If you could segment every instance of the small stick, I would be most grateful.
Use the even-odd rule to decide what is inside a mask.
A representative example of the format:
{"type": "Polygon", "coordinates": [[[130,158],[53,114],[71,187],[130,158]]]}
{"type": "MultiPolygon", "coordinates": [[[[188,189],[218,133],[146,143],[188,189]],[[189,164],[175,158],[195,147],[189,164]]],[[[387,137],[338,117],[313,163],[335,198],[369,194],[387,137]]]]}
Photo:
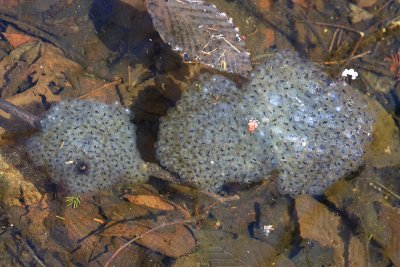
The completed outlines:
{"type": "Polygon", "coordinates": [[[122,83],[122,79],[120,78],[112,82],[108,83],[96,88],[95,89],[91,91],[81,95],[77,98],[82,99],[83,99],[103,89],[109,87],[122,83]]]}
{"type": "Polygon", "coordinates": [[[167,223],[163,223],[147,231],[142,234],[137,236],[134,238],[130,240],[118,249],[107,261],[104,266],[104,267],[108,267],[116,256],[124,249],[130,245],[132,243],[143,237],[145,235],[160,229],[164,227],[169,226],[180,224],[183,224],[192,223],[196,221],[192,219],[186,219],[188,220],[183,220],[175,221],[167,223]]]}
{"type": "Polygon", "coordinates": [[[398,199],[400,199],[400,196],[381,183],[376,179],[373,179],[374,182],[379,186],[385,190],[398,199]]]}
{"type": "Polygon", "coordinates": [[[150,229],[142,234],[135,237],[123,245],[114,253],[112,255],[107,261],[104,266],[104,267],[108,267],[118,254],[132,243],[138,240],[144,236],[145,235],[153,232],[165,227],[180,224],[192,224],[207,217],[211,208],[213,208],[216,204],[217,203],[213,203],[204,210],[204,213],[192,218],[181,220],[171,221],[173,222],[162,223],[159,225],[155,227],[150,229]]]}
{"type": "Polygon", "coordinates": [[[228,196],[227,197],[221,196],[215,193],[210,192],[206,190],[201,190],[197,191],[221,203],[229,202],[232,201],[239,200],[240,198],[238,195],[228,196]]]}
{"type": "Polygon", "coordinates": [[[357,33],[362,37],[366,36],[365,35],[365,33],[361,31],[359,31],[355,29],[342,25],[329,23],[320,22],[310,21],[300,21],[302,20],[298,21],[304,23],[310,22],[309,23],[321,26],[330,27],[347,30],[353,32],[357,33]]]}
{"type": "Polygon", "coordinates": [[[336,46],[339,47],[341,43],[342,40],[340,39],[342,38],[343,30],[342,29],[338,29],[340,30],[337,42],[336,46]]]}
{"type": "Polygon", "coordinates": [[[154,163],[147,162],[143,164],[142,164],[141,168],[149,173],[149,175],[177,184],[181,184],[180,180],[175,176],[171,173],[166,170],[162,169],[161,167],[154,163]]]}
{"type": "Polygon", "coordinates": [[[128,91],[131,92],[131,74],[130,65],[128,65],[128,91]]]}
{"type": "Polygon", "coordinates": [[[24,245],[31,254],[32,256],[40,266],[45,267],[47,266],[40,260],[36,254],[32,249],[26,241],[26,245],[25,243],[24,245]]]}
{"type": "MultiPolygon", "coordinates": [[[[317,62],[320,64],[329,65],[340,64],[344,63],[348,61],[348,59],[343,59],[345,60],[335,61],[331,61],[321,62],[317,62]]],[[[357,55],[353,56],[349,58],[350,60],[351,61],[355,59],[360,58],[370,53],[371,53],[371,51],[368,51],[361,53],[357,55]]]]}
{"type": "Polygon", "coordinates": [[[360,37],[356,44],[355,45],[351,53],[349,58],[347,59],[340,72],[341,73],[343,72],[345,68],[349,63],[355,55],[355,54],[359,47],[361,43],[364,38],[365,34],[362,32],[360,32],[360,37]]]}
{"type": "Polygon", "coordinates": [[[330,54],[333,48],[334,42],[336,38],[337,34],[340,30],[341,29],[336,29],[332,38],[332,40],[329,48],[329,52],[330,54]]]}
{"type": "Polygon", "coordinates": [[[33,127],[39,130],[40,130],[41,126],[40,125],[40,117],[37,116],[3,99],[0,99],[0,109],[7,113],[8,113],[29,124],[33,127]]]}
{"type": "Polygon", "coordinates": [[[374,15],[378,14],[392,2],[394,0],[389,0],[385,3],[378,9],[374,12],[374,15]]]}

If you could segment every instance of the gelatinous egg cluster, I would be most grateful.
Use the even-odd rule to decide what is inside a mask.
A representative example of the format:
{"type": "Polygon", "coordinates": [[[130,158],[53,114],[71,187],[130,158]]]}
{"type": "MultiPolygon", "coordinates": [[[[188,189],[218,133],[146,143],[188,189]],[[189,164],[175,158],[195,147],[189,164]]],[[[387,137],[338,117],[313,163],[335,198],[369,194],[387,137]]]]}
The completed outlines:
{"type": "Polygon", "coordinates": [[[288,51],[283,51],[256,68],[247,89],[249,94],[254,96],[251,104],[254,108],[254,116],[266,122],[260,125],[260,129],[269,130],[280,172],[279,183],[281,192],[297,195],[302,193],[317,194],[323,193],[326,187],[355,170],[362,164],[362,157],[364,153],[364,147],[371,139],[372,126],[374,122],[373,115],[369,109],[365,96],[342,81],[330,82],[326,74],[309,62],[288,51]]]}
{"type": "Polygon", "coordinates": [[[143,162],[137,149],[136,142],[135,126],[130,122],[129,112],[119,105],[110,105],[80,100],[66,100],[52,106],[45,118],[41,120],[42,130],[30,138],[27,142],[27,150],[34,163],[46,168],[55,183],[65,185],[71,194],[89,192],[107,188],[117,182],[139,182],[147,179],[147,174],[142,171],[140,167],[143,162]]]}
{"type": "Polygon", "coordinates": [[[330,83],[327,76],[313,65],[288,51],[277,53],[254,71],[250,82],[239,90],[234,83],[220,76],[203,77],[187,92],[182,97],[175,108],[168,112],[167,116],[161,119],[157,155],[162,165],[180,174],[181,178],[201,187],[217,191],[226,182],[248,182],[260,180],[276,169],[279,173],[278,183],[281,192],[295,196],[302,193],[321,194],[326,187],[355,170],[362,164],[363,148],[370,140],[374,119],[368,109],[365,97],[342,81],[330,83]]]}
{"type": "Polygon", "coordinates": [[[274,156],[271,152],[272,143],[263,130],[255,131],[250,136],[247,126],[252,114],[244,115],[249,109],[237,100],[243,97],[241,90],[232,82],[221,76],[203,75],[189,90],[183,94],[176,107],[168,111],[168,115],[160,119],[159,138],[156,147],[158,157],[162,165],[175,172],[179,173],[182,179],[195,186],[205,189],[218,190],[226,183],[239,181],[248,183],[262,179],[274,168],[275,162],[274,156]]]}

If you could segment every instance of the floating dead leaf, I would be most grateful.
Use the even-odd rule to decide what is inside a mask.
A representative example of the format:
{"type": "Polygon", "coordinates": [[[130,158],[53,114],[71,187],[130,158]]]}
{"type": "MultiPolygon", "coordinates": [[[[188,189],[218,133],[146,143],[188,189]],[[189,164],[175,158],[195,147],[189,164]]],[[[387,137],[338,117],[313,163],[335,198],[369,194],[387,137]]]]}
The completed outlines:
{"type": "Polygon", "coordinates": [[[110,226],[101,233],[102,236],[130,237],[141,236],[136,242],[146,247],[171,257],[179,257],[189,253],[196,247],[196,243],[190,231],[184,225],[176,225],[164,227],[154,231],[148,232],[153,228],[142,224],[134,224],[127,222],[110,226]]]}
{"type": "Polygon", "coordinates": [[[385,251],[387,255],[391,260],[395,266],[400,266],[400,213],[400,209],[392,207],[386,205],[382,205],[381,210],[378,218],[389,226],[390,232],[389,237],[385,246],[385,251]]]}
{"type": "Polygon", "coordinates": [[[168,43],[174,51],[179,51],[186,62],[198,62],[219,70],[239,74],[243,76],[248,76],[252,68],[249,55],[244,43],[241,39],[239,31],[225,13],[221,12],[212,4],[199,0],[195,1],[191,0],[170,0],[166,1],[148,0],[147,3],[148,11],[151,15],[154,27],[159,33],[164,42],[168,43]]]}
{"type": "Polygon", "coordinates": [[[321,246],[326,247],[334,248],[335,252],[334,258],[337,265],[344,265],[343,251],[344,247],[342,239],[340,238],[338,229],[340,222],[340,218],[332,212],[328,211],[326,207],[307,195],[302,195],[296,199],[296,210],[299,218],[300,234],[302,238],[314,240],[318,242],[321,246]]]}
{"type": "Polygon", "coordinates": [[[31,36],[18,33],[10,33],[2,32],[3,35],[7,40],[13,48],[19,47],[21,45],[30,42],[32,42],[38,40],[31,36]]]}
{"type": "Polygon", "coordinates": [[[193,232],[198,240],[199,247],[197,252],[186,257],[178,259],[173,266],[179,267],[185,266],[285,266],[290,267],[295,266],[291,261],[282,255],[278,255],[277,251],[272,246],[257,240],[248,237],[244,235],[239,235],[234,238],[232,234],[220,231],[215,231],[197,230],[193,232]]]}
{"type": "Polygon", "coordinates": [[[140,205],[159,210],[167,211],[174,210],[174,206],[170,204],[164,200],[160,197],[152,195],[124,195],[124,198],[128,200],[130,202],[137,205],[140,205]]]}

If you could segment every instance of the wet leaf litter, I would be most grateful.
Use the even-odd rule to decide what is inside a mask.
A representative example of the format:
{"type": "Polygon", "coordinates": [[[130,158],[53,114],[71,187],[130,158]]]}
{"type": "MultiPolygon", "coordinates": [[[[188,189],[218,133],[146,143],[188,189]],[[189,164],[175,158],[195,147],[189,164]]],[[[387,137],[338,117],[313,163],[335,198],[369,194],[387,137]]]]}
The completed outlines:
{"type": "Polygon", "coordinates": [[[232,19],[227,16],[226,13],[219,11],[216,6],[204,1],[194,0],[170,0],[166,1],[150,0],[147,3],[148,11],[151,15],[153,24],[163,40],[171,46],[172,50],[178,51],[186,62],[198,62],[206,65],[212,68],[241,75],[246,77],[250,74],[251,68],[250,55],[240,34],[239,29],[234,26],[232,19]]]}
{"type": "MultiPolygon", "coordinates": [[[[369,255],[368,262],[378,263],[397,262],[393,250],[396,246],[384,241],[390,229],[383,223],[374,224],[374,218],[388,218],[394,222],[394,217],[382,211],[386,206],[376,206],[376,203],[385,203],[390,206],[396,201],[396,192],[393,178],[396,174],[396,145],[398,141],[398,129],[393,120],[394,116],[387,115],[393,109],[390,102],[380,102],[379,94],[387,90],[380,90],[378,95],[375,91],[370,91],[384,107],[386,111],[381,107],[384,124],[389,125],[390,133],[383,130],[376,136],[388,136],[388,138],[379,139],[379,144],[373,143],[371,147],[372,153],[371,159],[373,163],[366,163],[380,168],[381,172],[356,173],[354,179],[338,182],[325,193],[326,199],[316,198],[321,206],[312,205],[315,209],[315,214],[310,211],[312,217],[318,214],[326,214],[319,217],[324,221],[338,212],[340,218],[336,218],[341,233],[346,233],[346,228],[355,229],[356,236],[350,235],[344,236],[340,235],[336,237],[337,242],[348,242],[349,245],[332,252],[332,248],[320,238],[316,229],[313,234],[300,234],[314,229],[299,220],[300,226],[296,226],[297,219],[285,216],[281,217],[281,221],[274,220],[274,211],[272,207],[276,206],[292,208],[299,211],[304,207],[306,202],[299,201],[299,206],[294,208],[281,197],[279,193],[274,191],[275,184],[270,182],[269,186],[263,184],[241,188],[230,187],[230,189],[239,194],[242,199],[221,206],[208,199],[198,195],[195,191],[167,184],[167,189],[153,184],[154,188],[127,187],[123,184],[117,185],[115,193],[120,196],[124,196],[125,200],[119,199],[111,196],[107,193],[96,198],[87,197],[82,199],[82,205],[88,205],[79,209],[66,209],[60,198],[55,203],[51,189],[42,190],[49,183],[40,178],[36,178],[30,173],[39,171],[31,168],[29,162],[23,164],[30,170],[25,170],[21,181],[27,181],[22,188],[24,193],[21,198],[19,187],[19,182],[15,184],[16,188],[11,199],[15,200],[10,212],[13,227],[24,230],[22,238],[34,239],[34,248],[23,245],[23,254],[21,258],[24,261],[39,264],[39,262],[50,263],[56,260],[51,255],[39,250],[41,241],[61,240],[65,234],[64,223],[68,223],[69,241],[62,246],[56,244],[52,244],[52,252],[57,251],[58,255],[57,260],[62,259],[68,262],[69,252],[65,252],[66,246],[71,251],[76,263],[106,262],[118,248],[122,247],[127,241],[124,237],[114,238],[107,236],[100,237],[104,227],[109,226],[110,232],[116,236],[121,232],[112,230],[113,223],[118,222],[116,226],[125,224],[127,220],[148,226],[146,232],[168,223],[181,220],[182,224],[190,227],[195,222],[201,222],[199,231],[216,231],[229,240],[232,236],[228,233],[233,230],[239,236],[243,243],[250,242],[256,238],[264,244],[271,244],[278,253],[283,252],[289,247],[295,246],[291,253],[286,253],[286,261],[300,265],[313,259],[312,255],[320,255],[318,265],[322,262],[326,264],[332,263],[340,264],[341,260],[353,263],[363,264],[359,255],[369,255]],[[174,204],[181,204],[174,207],[179,211],[179,215],[171,213],[166,221],[160,220],[160,224],[150,224],[135,217],[157,216],[156,205],[151,207],[143,206],[139,196],[136,200],[139,206],[135,206],[134,210],[140,212],[134,214],[129,206],[122,208],[123,205],[136,203],[127,203],[127,193],[131,195],[144,196],[152,195],[165,197],[174,204]],[[298,232],[302,242],[290,245],[290,238],[296,237],[296,230],[290,235],[280,235],[287,229],[295,229],[300,227],[298,232]],[[380,258],[379,251],[370,239],[384,245],[388,257],[380,258]],[[32,219],[36,221],[35,228],[26,229],[23,224],[32,219]],[[20,220],[16,219],[27,207],[31,214],[20,220]],[[51,229],[51,238],[44,234],[39,237],[40,229],[44,233],[51,229]],[[348,221],[354,216],[361,219],[362,223],[348,221]],[[74,217],[70,211],[76,211],[80,213],[79,217],[74,217]],[[262,229],[273,229],[268,236],[262,229]],[[49,210],[54,211],[62,211],[54,214],[44,213],[49,210]],[[232,224],[233,218],[237,220],[234,228],[232,224]],[[178,192],[186,192],[187,196],[182,195],[178,192]],[[296,247],[304,248],[296,252],[296,247]],[[342,258],[332,255],[344,255],[342,258]],[[107,212],[100,212],[99,207],[107,212]],[[227,213],[238,216],[227,216],[227,213]],[[246,197],[251,193],[254,197],[246,197]],[[106,251],[105,246],[112,249],[106,251]],[[371,202],[375,202],[374,209],[371,202]],[[80,228],[80,224],[87,226],[80,228]],[[92,233],[89,237],[86,233],[92,233]],[[353,201],[349,204],[349,199],[353,201]],[[206,214],[207,220],[204,220],[206,214]]],[[[121,77],[127,77],[121,81],[117,78],[116,83],[112,80],[96,84],[82,84],[82,79],[91,77],[84,74],[77,82],[69,76],[67,71],[63,71],[61,75],[67,80],[66,85],[72,84],[73,90],[67,89],[60,85],[61,99],[65,99],[72,92],[77,93],[71,97],[75,97],[84,91],[89,92],[103,86],[104,92],[115,92],[114,88],[128,92],[125,96],[129,95],[129,90],[133,89],[135,93],[149,89],[143,86],[159,86],[158,97],[165,106],[171,105],[168,99],[172,99],[170,92],[175,84],[179,84],[182,91],[187,90],[185,84],[191,84],[190,78],[196,79],[197,74],[194,68],[189,71],[176,71],[172,70],[164,75],[162,73],[155,77],[146,77],[145,84],[139,80],[132,81],[133,77],[125,73],[132,73],[132,66],[130,72],[128,67],[121,73],[121,77]],[[192,75],[182,78],[179,74],[192,75]]],[[[285,9],[278,3],[268,5],[262,1],[255,3],[247,2],[234,12],[236,4],[231,4],[229,8],[223,8],[224,4],[216,3],[219,9],[227,13],[229,17],[233,17],[235,23],[246,35],[246,39],[249,43],[249,49],[256,61],[266,56],[255,49],[251,44],[254,40],[258,40],[257,45],[265,38],[264,29],[256,27],[252,28],[251,18],[249,25],[244,22],[247,18],[244,14],[249,11],[249,5],[262,5],[263,12],[271,12],[271,10],[277,14],[294,12],[300,16],[304,10],[297,10],[298,5],[294,5],[294,9],[285,9]]],[[[359,72],[361,80],[356,80],[352,87],[358,87],[357,82],[366,82],[363,78],[364,72],[359,68],[367,67],[359,57],[353,59],[354,55],[369,60],[379,55],[362,54],[371,50],[369,46],[371,43],[363,43],[367,38],[361,40],[360,51],[358,49],[349,62],[335,54],[339,58],[325,58],[318,56],[320,45],[315,46],[315,50],[308,46],[311,57],[314,61],[330,63],[333,67],[328,69],[328,73],[334,71],[339,64],[355,64],[350,66],[359,72]],[[335,66],[332,62],[338,62],[335,66]]],[[[144,253],[155,262],[166,262],[162,255],[168,255],[169,252],[155,249],[150,243],[146,243],[150,250],[133,244],[142,238],[138,238],[113,258],[113,263],[122,264],[135,261],[138,265],[143,264],[143,257],[139,255],[144,253]],[[155,250],[163,254],[150,253],[155,250]]],[[[343,51],[348,43],[351,48],[351,34],[344,29],[338,30],[334,38],[336,28],[328,29],[327,35],[333,39],[330,46],[331,39],[327,38],[322,39],[328,41],[327,50],[332,46],[330,51],[343,51]]],[[[22,162],[15,153],[8,153],[18,151],[23,155],[23,150],[10,146],[3,146],[3,155],[7,156],[8,168],[16,165],[19,170],[22,162]]],[[[376,3],[376,7],[387,11],[385,21],[389,33],[396,21],[392,19],[396,17],[392,12],[396,12],[396,1],[387,6],[376,3]]],[[[306,43],[316,42],[314,37],[324,33],[324,27],[307,25],[306,29],[313,29],[312,33],[301,32],[299,37],[304,35],[309,37],[302,39],[306,43]]],[[[324,7],[320,4],[315,6],[302,4],[301,8],[309,7],[309,13],[314,22],[326,22],[313,13],[316,10],[329,13],[329,7],[324,7]]],[[[390,62],[382,62],[382,74],[386,69],[388,73],[383,76],[389,82],[397,80],[390,71],[390,62]]],[[[62,25],[65,30],[71,23],[60,12],[58,19],[53,22],[56,28],[60,26],[59,21],[66,22],[62,25]]],[[[201,262],[211,255],[200,245],[196,250],[202,258],[196,258],[201,262]]],[[[325,231],[335,234],[335,229],[331,229],[329,224],[320,223],[323,227],[319,228],[318,232],[325,231]]],[[[135,122],[150,122],[153,115],[135,117],[135,122]]],[[[221,258],[233,252],[232,248],[220,249],[221,258]]],[[[161,227],[147,234],[163,237],[162,233],[157,232],[165,227],[161,227]]],[[[59,10],[74,8],[72,2],[66,2],[59,10]]],[[[181,267],[187,256],[181,256],[175,264],[181,267]]],[[[279,18],[268,15],[268,19],[273,26],[279,18]]],[[[278,47],[282,48],[282,38],[278,35],[275,41],[278,47]]],[[[111,25],[124,26],[113,17],[111,25]]],[[[154,201],[159,202],[161,208],[164,201],[159,198],[150,198],[154,201]]],[[[391,51],[390,49],[383,54],[381,58],[390,57],[391,51]]],[[[338,18],[335,23],[342,26],[347,24],[338,18]]],[[[239,257],[239,263],[248,262],[244,256],[239,257]]],[[[106,97],[102,99],[112,100],[111,104],[119,98],[106,97]]],[[[247,131],[248,121],[244,118],[244,130],[247,131]]],[[[60,94],[52,85],[49,90],[53,90],[55,95],[60,94]]],[[[372,13],[368,6],[362,6],[360,2],[360,7],[372,13]]],[[[135,99],[122,99],[129,103],[135,103],[135,99]]],[[[141,3],[129,3],[140,9],[141,3]]],[[[30,86],[29,82],[22,86],[18,85],[18,89],[30,86]]],[[[41,107],[41,99],[38,93],[39,100],[35,106],[41,107]]],[[[218,257],[211,260],[218,267],[218,257]]],[[[258,13],[256,18],[263,19],[264,15],[258,13]]],[[[202,242],[200,235],[194,237],[197,241],[202,242]]],[[[22,92],[16,92],[12,97],[18,97],[22,92]]],[[[46,177],[45,173],[39,173],[39,177],[46,177]]],[[[40,10],[46,10],[46,5],[42,5],[40,10]]],[[[152,36],[153,42],[157,42],[157,37],[152,36]]],[[[14,142],[13,138],[8,137],[8,142],[14,142]]],[[[65,47],[65,43],[57,43],[61,47],[65,47]]],[[[158,71],[161,63],[157,62],[156,66],[158,71]]],[[[133,234],[136,226],[130,226],[133,234]]],[[[246,250],[237,252],[237,255],[241,255],[246,250]]],[[[285,31],[285,24],[281,22],[283,31],[285,31]]],[[[5,182],[9,183],[9,178],[5,176],[5,182]]],[[[356,25],[346,25],[358,29],[356,25]]],[[[396,238],[392,238],[390,242],[396,242],[396,238]]],[[[367,19],[356,23],[368,22],[367,19]]],[[[300,23],[295,26],[301,29],[300,23]]],[[[127,10],[123,6],[119,10],[127,10]]],[[[340,69],[335,72],[340,75],[340,69]]],[[[285,15],[280,17],[284,21],[285,15]]],[[[184,68],[191,68],[184,64],[184,68]]],[[[55,12],[54,9],[46,12],[55,12]]],[[[103,46],[100,50],[106,51],[103,46]]],[[[352,50],[347,53],[351,56],[352,50]]],[[[381,48],[373,51],[382,51],[381,48]]],[[[258,133],[256,128],[253,134],[258,133]]],[[[365,31],[368,38],[369,32],[365,31]]],[[[182,238],[187,235],[182,233],[182,238]]],[[[257,13],[257,9],[251,9],[257,13]]],[[[372,87],[366,87],[369,91],[372,87]]],[[[175,253],[173,257],[179,257],[175,253]]],[[[168,265],[174,265],[170,261],[168,265]]],[[[167,225],[165,230],[169,231],[167,225]]],[[[9,241],[13,240],[11,235],[9,241]]],[[[260,50],[260,45],[256,48],[260,50]]],[[[290,264],[286,262],[286,267],[290,264]]],[[[242,249],[239,245],[238,250],[242,249]]],[[[21,61],[26,57],[22,57],[21,61]]]]}

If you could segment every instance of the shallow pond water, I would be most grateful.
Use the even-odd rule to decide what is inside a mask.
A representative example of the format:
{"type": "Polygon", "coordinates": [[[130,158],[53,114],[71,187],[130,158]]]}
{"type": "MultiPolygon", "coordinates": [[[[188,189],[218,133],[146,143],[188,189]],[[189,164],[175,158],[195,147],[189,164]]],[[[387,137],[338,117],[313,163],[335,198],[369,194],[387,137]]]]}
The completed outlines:
{"type": "MultiPolygon", "coordinates": [[[[48,166],[24,145],[37,131],[22,119],[0,111],[0,266],[400,266],[400,142],[399,138],[400,94],[400,1],[371,0],[343,1],[297,0],[260,0],[160,1],[150,0],[150,6],[163,8],[155,11],[148,8],[145,0],[105,0],[21,1],[0,1],[0,97],[41,119],[62,100],[77,99],[112,105],[120,103],[114,112],[126,112],[136,132],[136,153],[143,161],[135,162],[135,171],[149,175],[145,182],[135,183],[120,170],[132,167],[110,151],[101,151],[106,145],[112,151],[115,134],[111,128],[83,140],[71,154],[85,153],[86,158],[79,161],[65,152],[67,147],[80,137],[79,127],[95,127],[96,122],[107,125],[108,121],[87,111],[72,131],[61,121],[57,127],[64,127],[73,141],[64,138],[61,130],[44,145],[48,166]],[[278,138],[281,128],[273,128],[274,138],[259,138],[265,120],[243,113],[243,121],[228,123],[223,121],[248,103],[256,103],[259,112],[261,103],[246,95],[249,85],[255,83],[250,73],[261,64],[284,50],[295,51],[325,75],[321,83],[331,86],[345,82],[350,85],[344,90],[356,90],[367,99],[368,106],[363,106],[343,123],[365,124],[361,133],[371,137],[362,148],[366,154],[354,150],[335,154],[327,163],[323,154],[301,165],[298,160],[280,152],[269,155],[280,146],[291,146],[278,138]],[[305,187],[291,194],[281,188],[282,174],[291,179],[291,170],[312,172],[314,165],[321,185],[330,180],[320,195],[309,195],[305,187]],[[193,149],[186,147],[190,142],[197,143],[210,134],[206,129],[167,135],[163,119],[179,106],[187,117],[171,120],[182,126],[197,125],[189,120],[200,117],[197,128],[215,120],[221,121],[209,141],[193,149]],[[74,181],[56,166],[74,167],[83,182],[101,176],[105,183],[96,181],[96,190],[86,190],[93,186],[74,186],[72,194],[67,184],[74,181]],[[336,178],[331,171],[334,160],[362,154],[362,160],[336,178]],[[161,148],[156,145],[160,131],[183,148],[179,151],[164,153],[161,161],[157,154],[161,148]],[[221,167],[210,155],[225,156],[233,163],[242,152],[239,148],[245,148],[244,165],[221,167]],[[260,167],[250,160],[252,150],[269,145],[257,157],[265,156],[260,167]],[[187,97],[191,91],[208,89],[218,91],[210,96],[204,93],[203,100],[187,97]],[[369,121],[357,116],[362,112],[373,112],[374,121],[371,132],[367,131],[369,121]],[[219,87],[197,81],[218,74],[219,87]],[[92,172],[92,158],[107,157],[96,162],[96,172],[92,172]],[[184,106],[179,101],[183,95],[192,100],[184,106]],[[287,163],[296,167],[282,169],[282,155],[287,163]],[[195,7],[203,4],[207,17],[195,7]],[[221,153],[233,146],[232,156],[221,153]],[[209,166],[219,166],[210,177],[209,166]],[[222,136],[230,136],[234,145],[227,142],[222,136]],[[193,179],[185,178],[198,170],[193,179]],[[166,166],[169,161],[180,168],[166,166]],[[236,100],[238,108],[229,108],[236,100]],[[207,35],[199,35],[199,27],[207,35]],[[197,170],[191,171],[195,160],[197,170]],[[313,164],[320,160],[326,165],[313,164]],[[236,128],[227,133],[229,126],[236,128]]],[[[279,107],[279,97],[273,96],[265,109],[273,115],[279,107]]],[[[278,121],[291,114],[295,117],[302,109],[301,105],[293,105],[293,109],[276,117],[278,121]]],[[[348,107],[360,105],[361,98],[346,94],[348,107]]],[[[311,105],[321,115],[323,105],[311,105]]],[[[310,132],[309,137],[318,140],[324,137],[310,132]]],[[[308,94],[309,102],[317,96],[308,94]]],[[[299,90],[294,96],[302,100],[299,90]]],[[[112,127],[122,127],[117,121],[112,127]]],[[[273,66],[282,69],[292,66],[273,66]]]]}

